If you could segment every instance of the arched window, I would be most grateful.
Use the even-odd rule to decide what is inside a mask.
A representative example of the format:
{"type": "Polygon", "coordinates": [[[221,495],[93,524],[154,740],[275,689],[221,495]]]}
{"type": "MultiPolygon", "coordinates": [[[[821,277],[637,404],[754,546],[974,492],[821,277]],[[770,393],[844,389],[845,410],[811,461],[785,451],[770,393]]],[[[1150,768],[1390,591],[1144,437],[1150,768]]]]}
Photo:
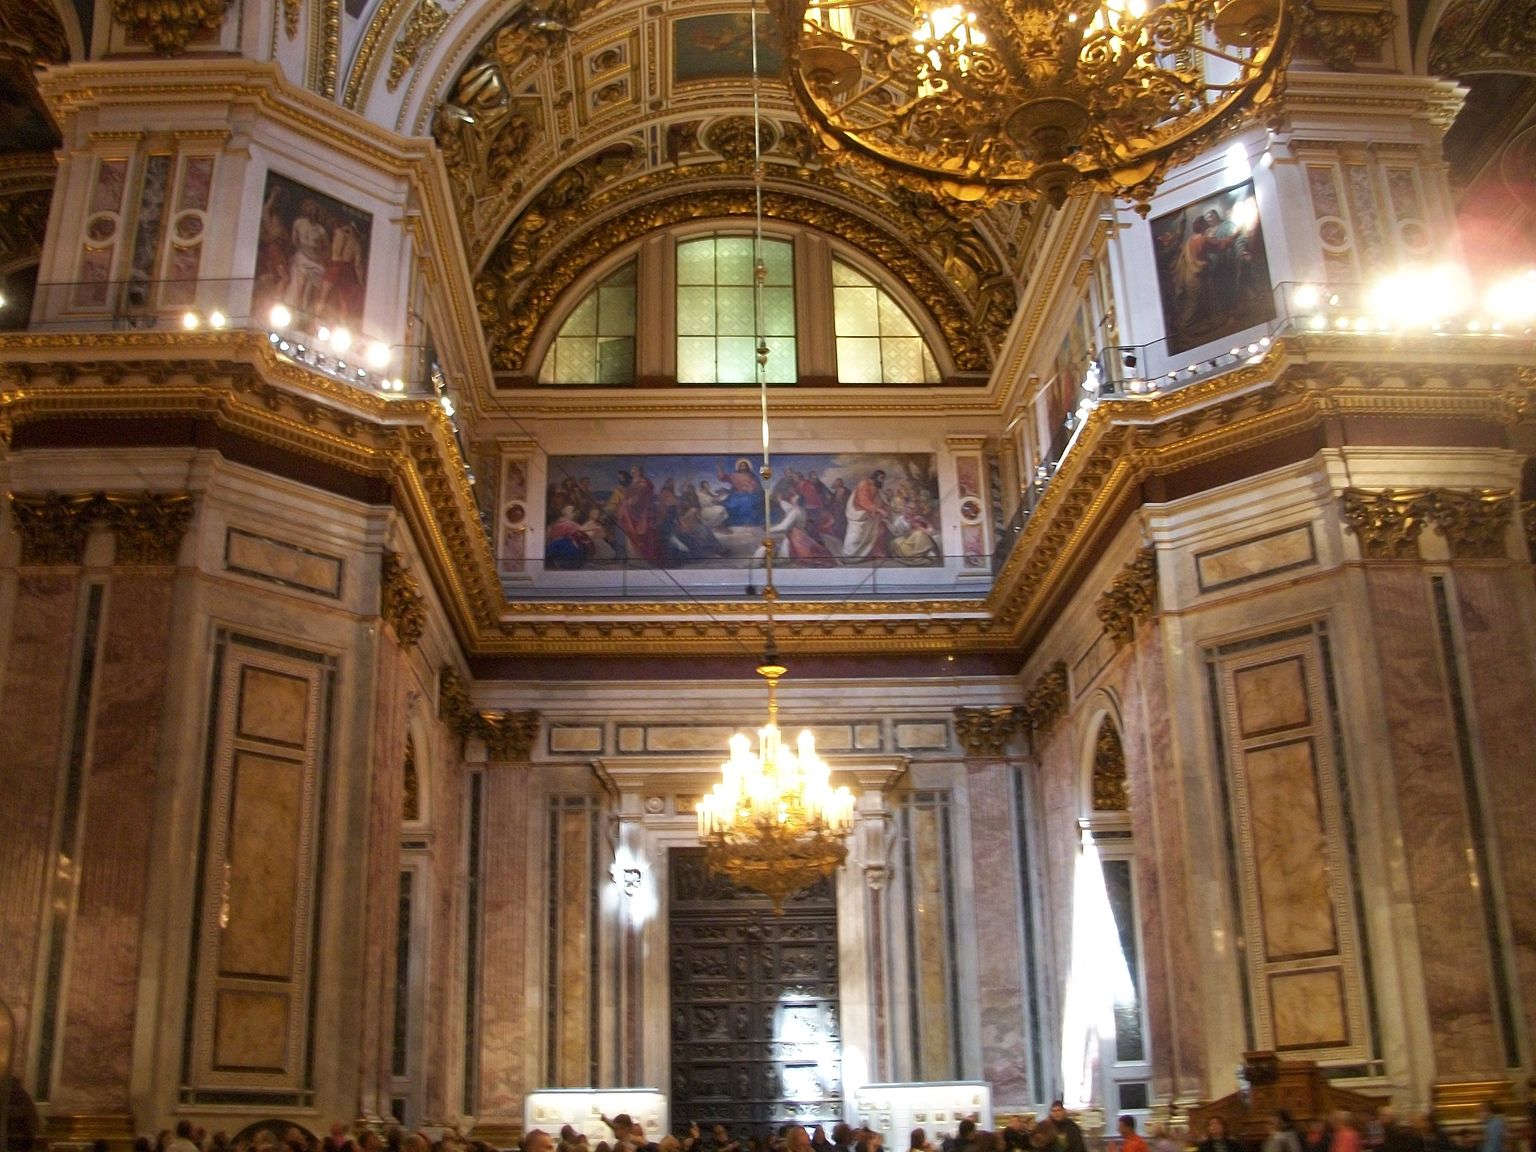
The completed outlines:
{"type": "Polygon", "coordinates": [[[556,387],[752,386],[756,380],[756,332],[768,347],[767,381],[775,385],[923,386],[945,384],[953,368],[937,330],[903,284],[888,277],[835,237],[785,226],[760,241],[764,274],[760,303],[754,293],[754,237],[743,229],[691,224],[640,240],[624,262],[583,278],[559,307],[568,311],[548,317],[546,333],[532,351],[539,360],[538,384],[556,387]]]}
{"type": "Polygon", "coordinates": [[[677,380],[679,384],[748,384],[756,381],[754,333],[760,332],[769,351],[766,367],[769,383],[794,383],[797,377],[792,243],[766,238],[762,243],[763,278],[761,327],[756,324],[753,284],[753,237],[717,235],[681,241],[676,248],[677,312],[677,380]]]}
{"type": "Polygon", "coordinates": [[[938,370],[928,346],[917,328],[900,304],[875,282],[844,261],[834,259],[832,269],[838,381],[845,384],[931,384],[940,382],[938,370]]]}
{"type": "Polygon", "coordinates": [[[568,385],[626,385],[632,383],[635,370],[636,261],[631,259],[606,277],[580,301],[566,318],[541,368],[540,383],[568,385]]]}

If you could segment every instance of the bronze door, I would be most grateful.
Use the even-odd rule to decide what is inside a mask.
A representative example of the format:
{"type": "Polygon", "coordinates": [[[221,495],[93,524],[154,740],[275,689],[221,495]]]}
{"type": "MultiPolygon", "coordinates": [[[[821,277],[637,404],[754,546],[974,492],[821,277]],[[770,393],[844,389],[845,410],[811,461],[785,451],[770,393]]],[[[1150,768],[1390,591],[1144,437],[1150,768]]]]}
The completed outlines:
{"type": "Polygon", "coordinates": [[[768,899],[737,887],[707,868],[703,849],[675,848],[670,851],[669,934],[671,985],[671,1115],[677,1132],[696,1120],[707,1135],[710,1124],[724,1123],[738,1140],[788,1122],[833,1124],[841,1119],[841,1050],[838,1017],[838,969],[835,889],[831,878],[787,900],[782,918],[774,914],[768,899]]]}

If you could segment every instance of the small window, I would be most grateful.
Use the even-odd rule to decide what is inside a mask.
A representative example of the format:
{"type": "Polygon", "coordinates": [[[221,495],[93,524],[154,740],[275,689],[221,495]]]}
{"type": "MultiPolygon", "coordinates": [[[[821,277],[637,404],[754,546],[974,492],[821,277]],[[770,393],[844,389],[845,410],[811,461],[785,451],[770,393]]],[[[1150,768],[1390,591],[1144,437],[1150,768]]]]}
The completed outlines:
{"type": "Polygon", "coordinates": [[[636,265],[632,259],[605,278],[583,298],[566,319],[544,361],[540,375],[540,383],[562,385],[629,385],[634,381],[636,298],[636,265]]]}
{"type": "Polygon", "coordinates": [[[762,290],[762,320],[760,328],[755,324],[753,282],[753,238],[749,236],[711,236],[679,242],[676,249],[677,295],[677,379],[679,384],[750,384],[756,382],[754,332],[760,332],[769,351],[765,374],[769,383],[795,383],[797,375],[792,243],[779,240],[762,240],[762,259],[766,273],[762,290]]]}
{"type": "Polygon", "coordinates": [[[838,378],[841,384],[934,384],[940,382],[937,366],[921,333],[896,300],[866,276],[841,261],[833,261],[833,286],[838,378]]]}

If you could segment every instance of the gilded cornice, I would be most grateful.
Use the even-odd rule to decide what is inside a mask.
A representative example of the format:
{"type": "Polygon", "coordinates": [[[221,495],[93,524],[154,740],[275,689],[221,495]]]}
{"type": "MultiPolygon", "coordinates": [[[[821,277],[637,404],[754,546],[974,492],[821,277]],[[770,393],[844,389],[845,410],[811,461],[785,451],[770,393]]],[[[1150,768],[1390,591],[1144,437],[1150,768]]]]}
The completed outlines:
{"type": "Polygon", "coordinates": [[[996,758],[1002,756],[1009,740],[1027,726],[1022,707],[1014,706],[980,707],[976,706],[959,706],[954,709],[955,732],[968,758],[996,758]]]}

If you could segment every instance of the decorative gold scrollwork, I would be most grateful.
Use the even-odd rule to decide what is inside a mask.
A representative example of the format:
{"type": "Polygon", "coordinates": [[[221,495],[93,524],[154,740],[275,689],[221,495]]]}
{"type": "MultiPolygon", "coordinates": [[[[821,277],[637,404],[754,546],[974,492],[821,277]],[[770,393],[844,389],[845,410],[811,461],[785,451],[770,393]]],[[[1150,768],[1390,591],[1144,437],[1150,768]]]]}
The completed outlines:
{"type": "Polygon", "coordinates": [[[1157,595],[1157,566],[1155,549],[1144,548],[1113,582],[1100,598],[1097,608],[1097,614],[1109,636],[1118,648],[1132,640],[1138,622],[1151,616],[1156,609],[1157,595]]]}

